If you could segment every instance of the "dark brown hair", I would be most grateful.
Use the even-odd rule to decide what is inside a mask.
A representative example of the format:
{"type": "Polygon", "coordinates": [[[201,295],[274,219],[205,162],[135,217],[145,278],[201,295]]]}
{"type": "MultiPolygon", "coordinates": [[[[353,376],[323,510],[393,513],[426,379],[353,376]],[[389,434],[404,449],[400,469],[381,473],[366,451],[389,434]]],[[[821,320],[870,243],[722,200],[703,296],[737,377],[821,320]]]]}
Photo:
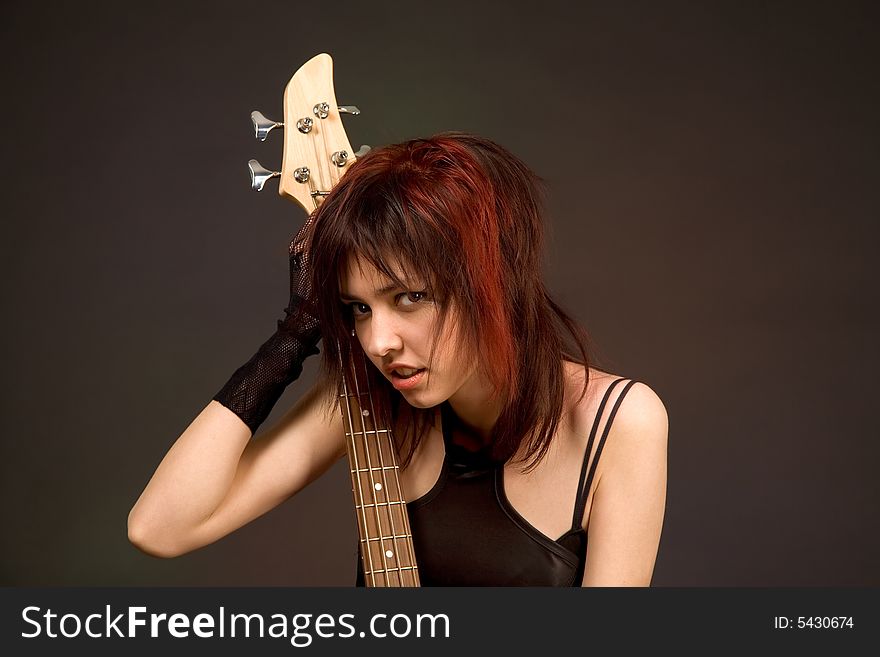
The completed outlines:
{"type": "MultiPolygon", "coordinates": [[[[323,335],[323,364],[329,384],[338,387],[349,374],[341,365],[360,344],[352,336],[353,318],[339,299],[341,283],[351,256],[363,259],[404,289],[411,289],[412,280],[426,281],[439,310],[433,346],[445,325],[451,301],[459,312],[461,333],[471,354],[475,354],[502,401],[502,411],[493,430],[491,457],[506,462],[524,447],[520,461],[531,460],[526,469],[530,469],[544,456],[558,427],[565,401],[564,359],[585,366],[582,397],[586,392],[593,352],[590,337],[549,295],[542,280],[543,238],[542,181],[512,153],[488,139],[462,133],[445,133],[372,150],[354,163],[315,212],[311,248],[313,299],[323,335]],[[571,336],[577,357],[567,350],[565,335],[571,336]]],[[[387,415],[376,419],[389,427],[407,426],[403,436],[395,436],[406,466],[433,418],[433,410],[412,408],[375,367],[368,367],[370,388],[387,415]]]]}

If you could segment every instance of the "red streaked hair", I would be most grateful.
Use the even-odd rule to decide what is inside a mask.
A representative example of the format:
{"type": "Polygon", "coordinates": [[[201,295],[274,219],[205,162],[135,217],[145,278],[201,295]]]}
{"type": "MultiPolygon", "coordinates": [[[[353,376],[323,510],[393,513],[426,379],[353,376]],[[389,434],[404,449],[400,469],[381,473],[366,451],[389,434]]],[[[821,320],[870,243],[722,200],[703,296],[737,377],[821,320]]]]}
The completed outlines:
{"type": "MultiPolygon", "coordinates": [[[[338,353],[355,347],[351,338],[353,320],[339,301],[340,284],[351,258],[361,258],[406,290],[412,280],[426,281],[440,310],[433,343],[435,349],[452,304],[458,311],[461,335],[503,401],[503,409],[493,431],[492,456],[507,462],[525,445],[523,460],[530,459],[532,468],[548,449],[563,412],[565,386],[563,360],[579,363],[586,369],[582,395],[586,393],[593,346],[587,333],[556,304],[547,292],[542,279],[543,240],[542,181],[512,153],[488,139],[462,133],[445,133],[374,149],[354,163],[316,211],[310,252],[314,303],[323,335],[323,364],[329,384],[338,387],[348,374],[339,364],[340,355],[346,363],[349,353],[338,353]],[[571,337],[578,356],[567,352],[565,334],[571,337]]],[[[433,410],[411,408],[381,374],[370,366],[370,386],[388,415],[377,419],[395,428],[405,421],[405,436],[397,436],[399,449],[406,443],[405,466],[433,419],[433,410]]]]}

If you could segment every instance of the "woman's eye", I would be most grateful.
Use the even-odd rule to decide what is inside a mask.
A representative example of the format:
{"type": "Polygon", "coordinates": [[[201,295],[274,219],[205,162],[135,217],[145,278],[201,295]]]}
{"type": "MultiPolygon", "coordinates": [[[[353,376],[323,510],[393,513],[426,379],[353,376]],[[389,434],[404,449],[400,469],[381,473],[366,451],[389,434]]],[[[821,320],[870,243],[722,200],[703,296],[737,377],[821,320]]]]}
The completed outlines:
{"type": "Polygon", "coordinates": [[[364,316],[370,312],[370,308],[365,304],[357,302],[354,302],[349,304],[351,310],[354,317],[364,316]]]}
{"type": "MultiPolygon", "coordinates": [[[[424,302],[430,299],[430,295],[427,290],[422,291],[410,291],[398,294],[395,298],[397,304],[406,307],[411,307],[424,302]]],[[[346,305],[354,319],[359,319],[367,317],[371,312],[370,306],[361,302],[348,302],[346,305]]]]}
{"type": "Polygon", "coordinates": [[[427,291],[417,291],[415,292],[407,292],[400,295],[402,301],[408,301],[409,303],[404,302],[403,305],[413,305],[416,303],[423,301],[427,298],[427,291]]]}

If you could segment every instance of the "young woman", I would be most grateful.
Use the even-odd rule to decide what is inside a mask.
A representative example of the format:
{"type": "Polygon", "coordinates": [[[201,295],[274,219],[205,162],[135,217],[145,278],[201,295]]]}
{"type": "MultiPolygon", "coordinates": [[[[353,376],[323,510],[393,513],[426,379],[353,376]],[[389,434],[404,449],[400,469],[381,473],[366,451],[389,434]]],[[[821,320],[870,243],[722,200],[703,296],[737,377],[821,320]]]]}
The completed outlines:
{"type": "Polygon", "coordinates": [[[665,505],[667,417],[663,403],[647,385],[597,369],[588,335],[552,301],[542,282],[543,223],[539,180],[520,160],[492,141],[460,133],[448,133],[374,150],[354,164],[291,243],[291,302],[277,332],[243,365],[173,445],[129,515],[129,536],[140,549],[158,556],[176,556],[218,540],[298,492],[345,454],[345,440],[336,392],[344,376],[338,348],[357,344],[372,365],[369,375],[401,454],[401,473],[422,585],[649,586],[661,533],[665,505]],[[274,427],[252,440],[252,436],[323,336],[323,376],[274,427]]]}

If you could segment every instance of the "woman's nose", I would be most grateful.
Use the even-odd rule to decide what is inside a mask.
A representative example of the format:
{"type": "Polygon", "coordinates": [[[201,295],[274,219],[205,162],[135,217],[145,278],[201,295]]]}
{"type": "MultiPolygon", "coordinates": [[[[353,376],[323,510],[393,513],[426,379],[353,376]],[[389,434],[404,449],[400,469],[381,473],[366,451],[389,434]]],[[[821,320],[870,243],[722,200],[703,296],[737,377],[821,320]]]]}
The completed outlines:
{"type": "Polygon", "coordinates": [[[400,351],[403,346],[402,339],[393,315],[388,313],[379,313],[374,311],[370,319],[369,332],[367,339],[366,349],[370,355],[376,358],[380,358],[393,351],[400,351]]]}

